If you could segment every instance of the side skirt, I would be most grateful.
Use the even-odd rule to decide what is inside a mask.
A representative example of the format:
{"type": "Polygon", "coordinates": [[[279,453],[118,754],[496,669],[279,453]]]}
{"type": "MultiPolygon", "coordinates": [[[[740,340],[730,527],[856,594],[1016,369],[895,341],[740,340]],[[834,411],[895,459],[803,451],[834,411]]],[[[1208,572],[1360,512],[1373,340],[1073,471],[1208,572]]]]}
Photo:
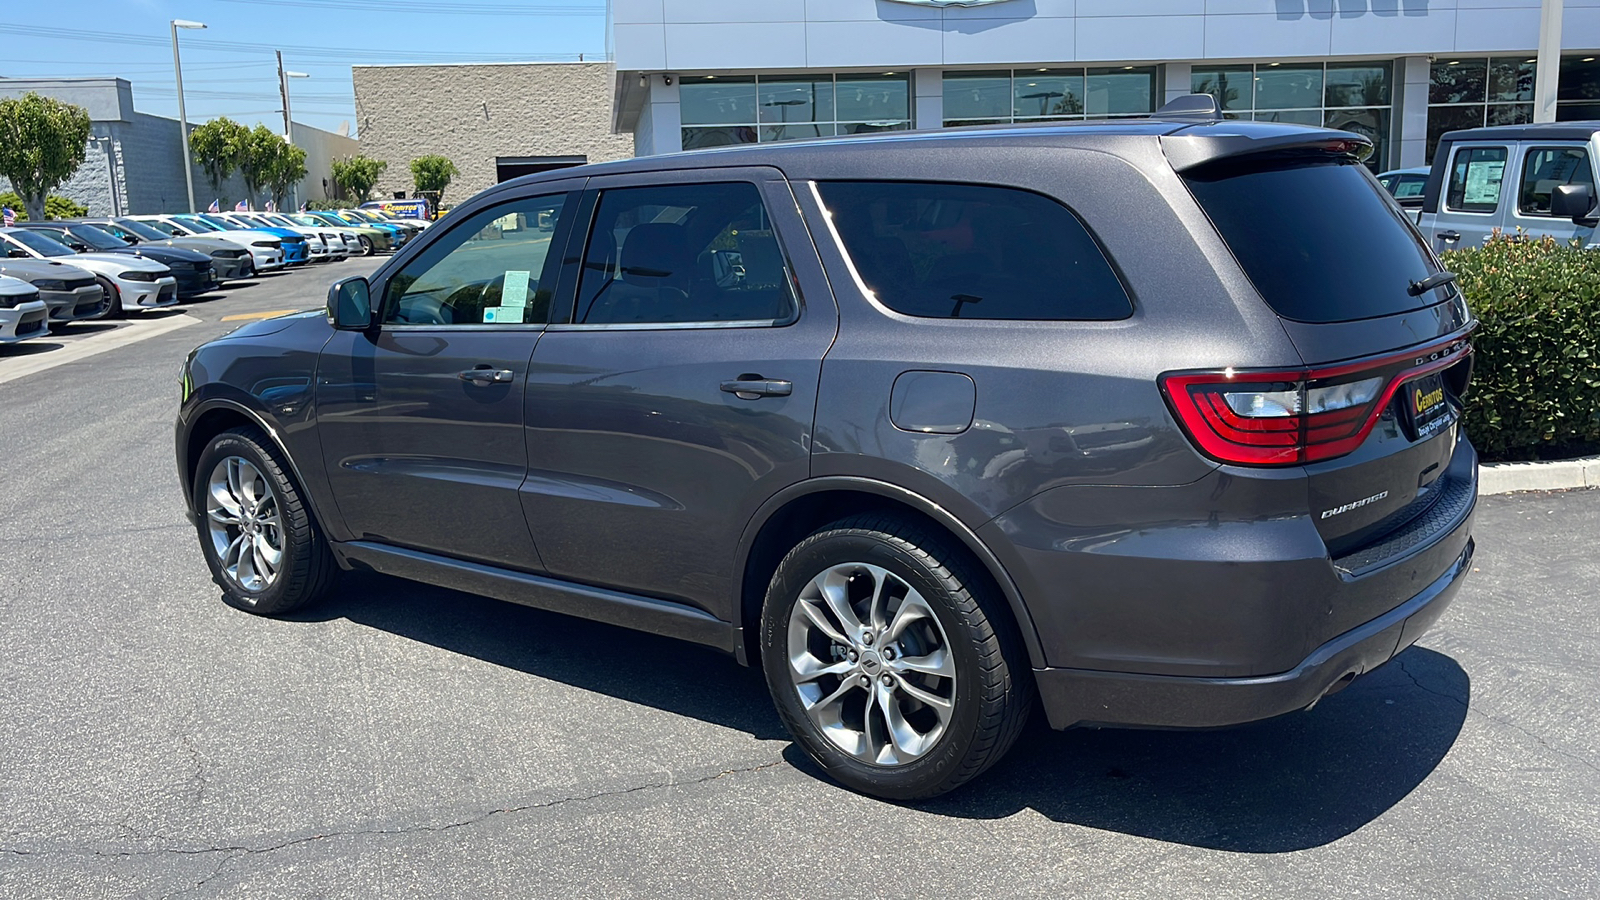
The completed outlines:
{"type": "Polygon", "coordinates": [[[682,604],[540,576],[367,541],[331,544],[343,568],[367,570],[555,612],[693,642],[733,653],[737,636],[734,627],[701,610],[682,604]]]}

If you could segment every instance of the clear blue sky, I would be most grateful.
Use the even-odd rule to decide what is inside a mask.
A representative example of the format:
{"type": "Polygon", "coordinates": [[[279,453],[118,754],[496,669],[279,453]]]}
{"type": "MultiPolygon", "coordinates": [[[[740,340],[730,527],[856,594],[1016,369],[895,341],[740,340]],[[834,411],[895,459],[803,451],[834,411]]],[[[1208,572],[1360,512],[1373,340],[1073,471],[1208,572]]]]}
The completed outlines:
{"type": "Polygon", "coordinates": [[[350,66],[367,63],[532,61],[605,58],[605,0],[73,0],[65,3],[36,0],[0,0],[0,77],[120,76],[131,81],[138,111],[177,117],[168,21],[180,18],[207,23],[207,30],[179,30],[188,118],[197,123],[223,114],[250,125],[260,122],[282,128],[274,49],[283,49],[285,68],[310,74],[312,78],[291,80],[291,105],[296,121],[333,131],[345,120],[356,126],[350,66]]]}

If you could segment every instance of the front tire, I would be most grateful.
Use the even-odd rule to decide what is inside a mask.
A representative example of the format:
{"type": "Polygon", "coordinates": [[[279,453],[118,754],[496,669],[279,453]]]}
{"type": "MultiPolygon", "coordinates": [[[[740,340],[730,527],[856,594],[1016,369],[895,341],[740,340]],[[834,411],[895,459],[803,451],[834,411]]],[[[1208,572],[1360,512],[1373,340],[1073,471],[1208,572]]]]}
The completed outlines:
{"type": "Polygon", "coordinates": [[[373,256],[376,252],[375,247],[371,239],[364,235],[358,236],[362,251],[362,256],[373,256]]]}
{"type": "Polygon", "coordinates": [[[276,447],[255,427],[243,427],[217,434],[198,458],[193,493],[197,531],[205,558],[226,604],[257,615],[283,615],[321,599],[332,585],[338,569],[326,541],[276,447]]]}
{"type": "Polygon", "coordinates": [[[95,276],[101,288],[103,295],[101,304],[92,315],[88,316],[83,320],[98,320],[121,317],[126,313],[121,304],[119,291],[109,279],[103,276],[95,276]]]}
{"type": "Polygon", "coordinates": [[[1019,735],[1033,703],[1033,687],[1007,610],[987,576],[950,537],[931,527],[889,515],[852,516],[823,528],[797,545],[780,563],[768,589],[761,620],[761,656],[768,685],[782,719],[802,749],[832,777],[856,791],[893,800],[913,800],[941,795],[976,777],[1004,755],[1019,735]]]}

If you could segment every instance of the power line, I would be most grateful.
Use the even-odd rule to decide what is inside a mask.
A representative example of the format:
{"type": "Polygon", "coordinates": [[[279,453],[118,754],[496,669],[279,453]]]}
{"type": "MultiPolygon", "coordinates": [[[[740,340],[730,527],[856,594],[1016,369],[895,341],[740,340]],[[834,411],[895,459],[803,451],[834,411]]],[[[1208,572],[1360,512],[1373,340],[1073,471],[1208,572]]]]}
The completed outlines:
{"type": "MultiPolygon", "coordinates": [[[[393,61],[400,56],[438,62],[503,61],[563,61],[576,58],[580,55],[603,60],[604,54],[546,53],[489,54],[416,50],[408,48],[382,47],[352,49],[212,40],[199,37],[190,37],[185,40],[186,51],[249,52],[269,53],[280,50],[297,56],[348,61],[355,59],[375,58],[381,61],[393,61]]],[[[0,33],[47,39],[111,43],[123,45],[168,46],[167,37],[36,26],[0,25],[0,33]]]]}

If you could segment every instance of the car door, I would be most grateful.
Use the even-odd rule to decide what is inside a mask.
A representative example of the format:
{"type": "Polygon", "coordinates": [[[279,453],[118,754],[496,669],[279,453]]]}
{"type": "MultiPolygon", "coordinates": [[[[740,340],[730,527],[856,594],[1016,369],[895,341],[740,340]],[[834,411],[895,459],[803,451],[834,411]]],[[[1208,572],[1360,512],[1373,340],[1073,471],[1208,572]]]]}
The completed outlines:
{"type": "Polygon", "coordinates": [[[1555,187],[1566,185],[1588,186],[1592,197],[1595,191],[1593,168],[1588,147],[1582,143],[1557,144],[1525,143],[1518,147],[1518,157],[1521,162],[1514,201],[1510,204],[1514,225],[1533,237],[1550,236],[1561,242],[1577,240],[1582,246],[1588,246],[1593,236],[1596,224],[1590,219],[1578,220],[1553,217],[1551,210],[1551,201],[1555,187]]]}
{"type": "Polygon", "coordinates": [[[459,212],[422,248],[372,284],[377,323],[369,331],[339,331],[322,352],[317,385],[318,425],[331,490],[347,526],[358,538],[526,570],[539,570],[539,557],[517,495],[528,465],[523,429],[525,382],[529,361],[547,323],[560,257],[549,250],[558,233],[538,224],[563,222],[582,180],[538,186],[538,193],[459,212]]]}
{"type": "Polygon", "coordinates": [[[1474,142],[1454,145],[1445,177],[1439,212],[1433,221],[1430,237],[1435,251],[1481,246],[1495,229],[1504,226],[1510,207],[1503,199],[1506,184],[1515,184],[1509,171],[1512,149],[1511,144],[1474,142]]]}
{"type": "Polygon", "coordinates": [[[567,258],[580,270],[562,323],[550,326],[534,353],[526,395],[529,475],[521,496],[548,571],[565,578],[688,603],[727,619],[736,541],[758,507],[778,490],[808,477],[811,433],[822,359],[837,332],[837,310],[788,185],[776,169],[728,168],[592,178],[579,231],[567,258]]]}

